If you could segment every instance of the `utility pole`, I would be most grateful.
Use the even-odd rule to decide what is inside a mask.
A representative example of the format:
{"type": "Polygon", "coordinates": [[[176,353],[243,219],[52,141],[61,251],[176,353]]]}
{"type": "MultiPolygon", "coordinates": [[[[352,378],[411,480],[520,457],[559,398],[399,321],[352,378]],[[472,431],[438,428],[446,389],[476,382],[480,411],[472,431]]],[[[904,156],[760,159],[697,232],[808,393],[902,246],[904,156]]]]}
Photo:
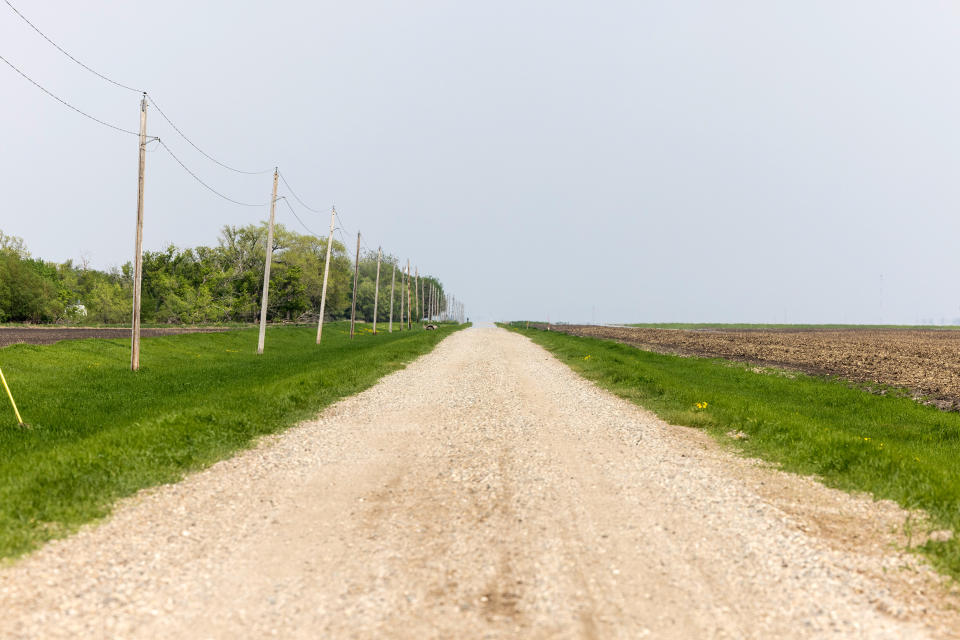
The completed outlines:
{"type": "Polygon", "coordinates": [[[394,302],[395,296],[395,282],[396,264],[393,262],[392,267],[390,307],[388,333],[392,333],[393,325],[394,302]]]}
{"type": "Polygon", "coordinates": [[[356,256],[355,269],[355,273],[353,289],[353,297],[351,315],[350,338],[354,338],[354,330],[356,311],[357,289],[358,285],[359,263],[360,242],[361,240],[360,232],[358,231],[356,256]]]}
{"type": "Polygon", "coordinates": [[[406,288],[407,296],[407,324],[408,330],[412,328],[412,312],[411,297],[410,286],[411,276],[410,265],[410,261],[408,258],[407,265],[407,284],[406,288]]]}
{"type": "Polygon", "coordinates": [[[269,219],[265,261],[264,279],[261,306],[259,334],[257,354],[261,356],[264,350],[265,332],[265,327],[268,303],[269,284],[273,246],[273,237],[276,195],[277,194],[278,170],[275,168],[269,219]]]}
{"type": "Polygon", "coordinates": [[[335,208],[332,207],[331,216],[330,229],[328,237],[322,288],[322,293],[320,310],[317,335],[317,344],[320,344],[321,340],[325,309],[325,303],[330,262],[332,242],[336,215],[335,208]]]}
{"type": "Polygon", "coordinates": [[[422,316],[420,312],[421,306],[420,308],[419,285],[419,272],[417,267],[415,271],[416,272],[414,284],[414,306],[417,310],[416,314],[416,318],[419,324],[422,316]]]}
{"type": "Polygon", "coordinates": [[[141,295],[142,289],[142,249],[145,170],[146,135],[147,97],[144,91],[141,102],[139,144],[137,219],[136,226],[132,316],[131,365],[131,371],[139,371],[140,327],[141,295]]]}
{"type": "Polygon", "coordinates": [[[402,331],[404,323],[404,294],[403,294],[405,283],[405,279],[404,272],[401,266],[401,275],[400,300],[401,302],[398,329],[398,331],[402,331]]]}
{"type": "Polygon", "coordinates": [[[377,268],[375,290],[375,299],[373,319],[373,334],[376,335],[377,331],[377,320],[378,306],[379,286],[380,272],[382,253],[382,247],[378,247],[377,268]]]}

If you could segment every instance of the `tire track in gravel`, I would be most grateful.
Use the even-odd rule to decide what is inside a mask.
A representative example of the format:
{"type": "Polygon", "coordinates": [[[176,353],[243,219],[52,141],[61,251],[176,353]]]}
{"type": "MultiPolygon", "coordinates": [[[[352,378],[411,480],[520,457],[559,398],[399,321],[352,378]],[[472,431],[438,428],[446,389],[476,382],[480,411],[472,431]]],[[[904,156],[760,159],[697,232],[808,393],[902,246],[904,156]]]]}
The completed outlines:
{"type": "Polygon", "coordinates": [[[525,338],[502,330],[475,328],[449,336],[435,350],[371,388],[326,410],[319,417],[176,484],[146,491],[120,505],[111,518],[0,570],[0,638],[223,638],[277,636],[287,638],[819,638],[946,638],[960,626],[947,586],[914,556],[895,551],[883,533],[904,515],[889,505],[843,494],[725,453],[700,432],[671,426],[586,382],[525,338]],[[810,533],[823,512],[846,522],[861,538],[845,538],[843,526],[831,526],[829,538],[810,533]],[[879,523],[864,535],[864,521],[879,523]]]}

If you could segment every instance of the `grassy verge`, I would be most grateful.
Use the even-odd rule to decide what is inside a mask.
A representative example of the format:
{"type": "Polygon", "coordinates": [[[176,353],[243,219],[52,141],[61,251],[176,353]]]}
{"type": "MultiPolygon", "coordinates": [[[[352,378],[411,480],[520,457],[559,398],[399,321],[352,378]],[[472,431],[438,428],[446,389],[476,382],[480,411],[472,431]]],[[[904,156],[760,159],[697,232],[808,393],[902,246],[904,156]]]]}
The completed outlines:
{"type": "Polygon", "coordinates": [[[909,509],[924,509],[930,516],[933,526],[954,531],[953,540],[926,543],[918,548],[942,571],[960,580],[960,475],[957,471],[960,454],[960,414],[943,412],[905,398],[878,396],[849,386],[843,381],[767,370],[759,373],[749,366],[724,360],[661,355],[614,342],[513,326],[513,330],[530,337],[584,377],[626,399],[642,405],[669,423],[702,428],[747,454],[776,462],[787,470],[820,476],[827,485],[848,490],[866,491],[878,498],[891,499],[909,509]],[[723,435],[732,430],[745,432],[748,438],[735,441],[723,435]]]}
{"type": "Polygon", "coordinates": [[[64,341],[50,346],[16,345],[0,349],[0,363],[30,430],[18,428],[5,396],[0,395],[0,558],[19,555],[108,513],[112,502],[145,487],[175,481],[188,471],[202,468],[250,444],[255,437],[282,429],[312,415],[326,405],[367,388],[383,376],[429,350],[458,327],[447,325],[436,331],[383,332],[374,338],[365,326],[351,342],[347,323],[325,324],[322,346],[315,346],[315,327],[268,328],[265,355],[256,357],[256,329],[212,334],[194,334],[143,339],[139,374],[129,372],[129,340],[91,340],[64,341]]]}

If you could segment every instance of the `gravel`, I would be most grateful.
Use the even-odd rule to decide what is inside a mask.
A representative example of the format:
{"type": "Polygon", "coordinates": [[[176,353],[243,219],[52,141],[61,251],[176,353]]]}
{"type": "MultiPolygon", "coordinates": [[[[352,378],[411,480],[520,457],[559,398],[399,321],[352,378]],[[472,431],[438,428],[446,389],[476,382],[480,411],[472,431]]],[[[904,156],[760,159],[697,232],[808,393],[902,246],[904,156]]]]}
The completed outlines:
{"type": "Polygon", "coordinates": [[[643,638],[947,638],[960,627],[950,587],[914,556],[896,550],[893,528],[905,515],[893,506],[838,492],[727,453],[697,431],[670,426],[582,380],[526,338],[499,329],[475,328],[452,335],[430,353],[365,392],[333,406],[318,417],[180,482],[143,492],[119,505],[110,518],[0,570],[0,638],[233,638],[237,637],[332,638],[643,638]]]}

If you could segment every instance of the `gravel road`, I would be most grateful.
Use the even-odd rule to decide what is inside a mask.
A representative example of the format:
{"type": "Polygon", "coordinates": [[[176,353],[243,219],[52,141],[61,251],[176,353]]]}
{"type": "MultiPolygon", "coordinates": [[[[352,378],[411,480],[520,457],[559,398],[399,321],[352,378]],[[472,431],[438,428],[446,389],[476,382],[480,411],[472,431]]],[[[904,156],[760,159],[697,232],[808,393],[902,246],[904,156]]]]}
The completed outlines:
{"type": "Polygon", "coordinates": [[[252,637],[313,638],[948,638],[959,626],[954,595],[915,556],[896,551],[894,528],[902,514],[891,505],[853,497],[731,455],[696,431],[666,425],[650,414],[592,386],[522,336],[493,328],[475,328],[454,334],[430,353],[365,392],[333,406],[318,417],[179,483],[143,492],[119,505],[112,517],[0,570],[0,638],[225,638],[252,637]]]}

